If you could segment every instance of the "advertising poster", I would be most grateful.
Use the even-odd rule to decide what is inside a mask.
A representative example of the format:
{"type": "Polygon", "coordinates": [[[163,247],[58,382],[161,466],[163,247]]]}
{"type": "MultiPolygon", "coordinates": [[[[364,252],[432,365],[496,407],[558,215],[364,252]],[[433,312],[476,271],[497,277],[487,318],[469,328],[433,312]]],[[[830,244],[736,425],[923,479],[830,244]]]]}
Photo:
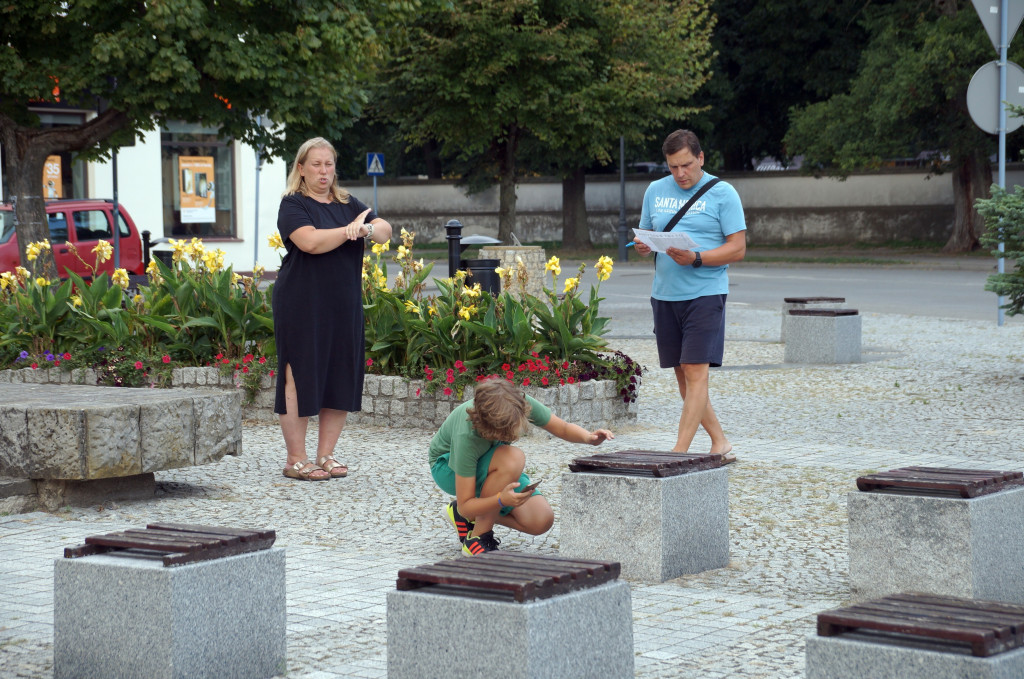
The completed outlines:
{"type": "Polygon", "coordinates": [[[57,155],[51,155],[46,159],[43,172],[43,194],[44,200],[50,200],[63,198],[63,187],[62,176],[61,157],[57,155]]]}
{"type": "Polygon", "coordinates": [[[178,156],[181,223],[210,223],[215,222],[214,161],[213,156],[178,156]]]}

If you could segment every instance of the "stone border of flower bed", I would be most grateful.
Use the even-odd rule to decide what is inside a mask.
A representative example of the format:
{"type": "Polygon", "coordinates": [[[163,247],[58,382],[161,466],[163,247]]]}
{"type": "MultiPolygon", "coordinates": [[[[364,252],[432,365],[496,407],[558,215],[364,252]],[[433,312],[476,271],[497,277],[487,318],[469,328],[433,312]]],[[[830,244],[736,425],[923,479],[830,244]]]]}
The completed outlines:
{"type": "MultiPolygon", "coordinates": [[[[467,387],[461,399],[452,394],[428,393],[425,382],[390,376],[367,375],[364,384],[362,411],[349,415],[349,422],[387,427],[433,429],[438,427],[455,406],[473,395],[473,387],[467,387]]],[[[624,402],[613,381],[580,382],[545,388],[525,387],[526,392],[552,409],[554,414],[588,429],[603,427],[613,428],[637,424],[637,404],[624,402]]],[[[38,369],[0,370],[0,383],[73,384],[96,384],[95,370],[77,369],[69,372],[54,368],[38,369]]],[[[218,367],[189,367],[173,369],[171,386],[175,388],[204,388],[241,389],[231,375],[222,375],[218,367]]],[[[263,423],[277,423],[277,417],[273,412],[276,378],[265,377],[252,403],[243,406],[243,419],[263,423]]]]}

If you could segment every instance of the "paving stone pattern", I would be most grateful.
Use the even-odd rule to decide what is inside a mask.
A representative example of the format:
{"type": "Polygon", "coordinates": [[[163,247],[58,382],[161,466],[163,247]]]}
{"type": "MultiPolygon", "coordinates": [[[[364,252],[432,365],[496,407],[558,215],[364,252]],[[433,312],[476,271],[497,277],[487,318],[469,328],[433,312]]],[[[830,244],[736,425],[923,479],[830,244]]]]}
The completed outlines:
{"type": "MultiPolygon", "coordinates": [[[[816,613],[849,602],[846,499],[858,475],[910,464],[1021,470],[1024,325],[1017,319],[1001,328],[990,322],[867,314],[863,320],[863,363],[829,366],[784,365],[777,309],[729,308],[725,368],[712,371],[712,399],[741,460],[730,467],[730,562],[727,567],[658,584],[630,583],[637,678],[792,679],[804,676],[805,638],[814,632],[816,613]]],[[[203,467],[157,472],[158,496],[153,500],[0,517],[0,678],[52,677],[52,561],[87,536],[161,520],[274,528],[287,552],[288,678],[386,677],[386,598],[399,569],[456,556],[459,544],[440,513],[446,498],[432,484],[425,461],[429,432],[355,425],[344,431],[336,456],[351,466],[349,478],[311,484],[283,478],[284,446],[276,425],[245,426],[243,453],[203,467]]],[[[638,424],[617,431],[617,439],[603,449],[671,449],[680,405],[671,371],[657,369],[653,341],[622,338],[616,346],[651,368],[641,390],[638,424]]],[[[561,475],[572,458],[595,450],[550,438],[541,431],[524,440],[529,473],[545,479],[541,488],[554,505],[557,523],[548,534],[533,539],[498,529],[503,549],[558,554],[561,475]]],[[[699,432],[694,451],[706,449],[707,437],[699,432]]]]}

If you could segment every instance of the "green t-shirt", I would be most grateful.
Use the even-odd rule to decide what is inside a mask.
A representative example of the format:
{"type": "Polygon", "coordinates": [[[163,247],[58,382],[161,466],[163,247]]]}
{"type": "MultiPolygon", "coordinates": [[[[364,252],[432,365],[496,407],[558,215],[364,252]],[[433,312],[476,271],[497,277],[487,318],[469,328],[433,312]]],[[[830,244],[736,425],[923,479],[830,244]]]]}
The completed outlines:
{"type": "MultiPolygon", "coordinates": [[[[432,467],[440,455],[450,453],[448,464],[458,476],[475,478],[477,462],[496,442],[485,439],[477,434],[466,411],[474,402],[470,400],[456,407],[443,423],[431,441],[429,449],[429,462],[432,467]]],[[[534,425],[544,427],[550,420],[552,410],[527,394],[526,399],[530,409],[528,419],[534,425]]]]}

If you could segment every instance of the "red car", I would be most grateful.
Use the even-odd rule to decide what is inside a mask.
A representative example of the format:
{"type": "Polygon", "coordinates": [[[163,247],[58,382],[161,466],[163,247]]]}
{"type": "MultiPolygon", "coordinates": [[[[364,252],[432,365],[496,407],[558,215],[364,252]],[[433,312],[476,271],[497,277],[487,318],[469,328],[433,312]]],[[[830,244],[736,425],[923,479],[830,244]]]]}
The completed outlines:
{"type": "MultiPolygon", "coordinates": [[[[75,245],[81,258],[90,266],[95,265],[96,255],[92,251],[99,240],[105,240],[113,245],[112,229],[113,202],[109,200],[91,199],[73,200],[75,199],[48,201],[45,206],[49,225],[49,239],[60,277],[67,278],[67,269],[85,277],[91,276],[91,271],[69,252],[66,241],[75,245]]],[[[123,205],[119,205],[119,234],[120,266],[132,274],[144,274],[142,241],[137,227],[123,205]]],[[[14,270],[20,263],[18,243],[14,225],[14,214],[11,204],[0,204],[0,272],[14,270]]],[[[98,272],[113,273],[114,263],[112,258],[99,266],[98,272]]]]}

